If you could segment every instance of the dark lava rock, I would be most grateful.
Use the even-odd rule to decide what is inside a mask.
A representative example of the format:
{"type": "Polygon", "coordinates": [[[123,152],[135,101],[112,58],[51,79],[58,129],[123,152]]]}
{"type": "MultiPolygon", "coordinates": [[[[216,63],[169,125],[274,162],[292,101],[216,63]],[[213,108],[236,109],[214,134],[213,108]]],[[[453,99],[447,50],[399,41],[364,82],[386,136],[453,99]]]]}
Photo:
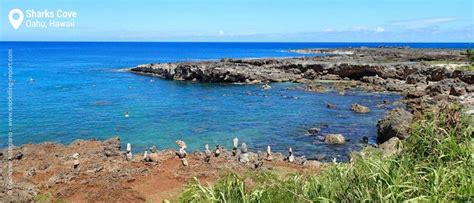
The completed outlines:
{"type": "Polygon", "coordinates": [[[409,75],[406,79],[406,83],[409,84],[426,83],[427,81],[427,77],[425,75],[419,74],[413,74],[409,75]]]}
{"type": "Polygon", "coordinates": [[[320,128],[312,127],[314,128],[310,128],[307,132],[306,134],[311,135],[316,135],[322,130],[320,128]]]}
{"type": "Polygon", "coordinates": [[[442,80],[446,78],[450,75],[451,75],[451,71],[443,67],[433,67],[435,68],[430,68],[425,71],[427,71],[428,79],[428,80],[433,81],[438,81],[442,80]]]}
{"type": "Polygon", "coordinates": [[[474,84],[474,71],[463,71],[459,78],[462,81],[466,83],[471,85],[474,84]]]}
{"type": "Polygon", "coordinates": [[[415,90],[417,89],[410,91],[409,90],[406,94],[406,97],[409,98],[413,99],[414,98],[419,98],[424,96],[425,94],[426,96],[426,92],[421,90],[415,90]]]}
{"type": "Polygon", "coordinates": [[[410,128],[413,118],[413,114],[401,108],[398,108],[388,111],[383,118],[378,121],[377,125],[377,129],[378,143],[382,143],[388,140],[393,137],[397,137],[401,139],[405,139],[409,136],[409,132],[410,128]]]}
{"type": "Polygon", "coordinates": [[[445,79],[436,83],[432,84],[430,84],[426,89],[427,91],[431,96],[435,96],[441,94],[450,94],[455,96],[459,96],[466,93],[466,87],[468,87],[469,86],[458,78],[454,78],[456,79],[445,79]]]}
{"type": "Polygon", "coordinates": [[[326,103],[326,107],[331,109],[335,109],[336,107],[336,105],[330,103],[326,103]]]}

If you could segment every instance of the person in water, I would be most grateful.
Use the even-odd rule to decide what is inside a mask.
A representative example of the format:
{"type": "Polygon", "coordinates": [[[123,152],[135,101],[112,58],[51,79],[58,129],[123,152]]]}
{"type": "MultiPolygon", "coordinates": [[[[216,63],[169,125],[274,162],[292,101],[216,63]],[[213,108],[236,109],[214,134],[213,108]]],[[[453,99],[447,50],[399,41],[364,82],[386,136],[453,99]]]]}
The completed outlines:
{"type": "Polygon", "coordinates": [[[127,118],[129,117],[129,115],[128,111],[126,111],[124,116],[127,118]]]}

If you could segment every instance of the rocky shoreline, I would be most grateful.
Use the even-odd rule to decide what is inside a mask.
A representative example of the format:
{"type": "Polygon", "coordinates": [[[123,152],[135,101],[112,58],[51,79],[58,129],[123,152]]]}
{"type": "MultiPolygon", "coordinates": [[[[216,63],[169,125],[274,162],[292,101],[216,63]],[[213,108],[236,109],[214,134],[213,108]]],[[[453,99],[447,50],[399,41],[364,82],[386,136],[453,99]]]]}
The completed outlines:
{"type": "Polygon", "coordinates": [[[384,92],[382,91],[399,92],[403,97],[402,102],[407,103],[408,109],[398,108],[390,111],[378,123],[378,142],[382,143],[393,137],[404,139],[414,116],[425,109],[441,108],[448,103],[459,103],[466,106],[468,114],[474,113],[474,72],[457,69],[463,66],[469,66],[469,60],[465,50],[439,49],[414,49],[403,47],[397,47],[383,48],[357,48],[289,50],[293,52],[312,54],[325,54],[321,56],[314,56],[295,58],[273,59],[223,59],[219,61],[188,62],[147,64],[140,65],[129,70],[134,73],[151,75],[167,79],[200,82],[234,83],[255,84],[275,82],[294,82],[304,84],[307,91],[324,92],[325,88],[320,84],[329,80],[334,88],[342,94],[348,89],[360,89],[366,91],[384,92]]]}
{"type": "MultiPolygon", "coordinates": [[[[0,150],[0,165],[2,170],[0,196],[0,200],[27,201],[36,201],[40,198],[50,201],[66,200],[71,201],[158,201],[176,198],[186,182],[197,176],[201,182],[212,182],[221,175],[229,171],[243,173],[250,170],[271,170],[281,173],[306,172],[317,173],[326,163],[305,160],[301,157],[294,157],[291,150],[288,155],[268,152],[247,152],[247,146],[242,143],[240,148],[228,150],[221,148],[209,150],[208,145],[204,152],[185,153],[185,143],[177,142],[180,150],[147,150],[145,154],[136,154],[132,156],[129,149],[123,150],[118,136],[105,141],[78,140],[68,145],[52,143],[29,144],[14,148],[9,159],[7,149],[0,150]],[[7,196],[7,168],[10,160],[13,165],[13,196],[7,196]]],[[[290,50],[294,52],[312,54],[324,54],[324,56],[307,56],[299,58],[271,59],[224,59],[216,61],[146,64],[129,69],[133,73],[151,75],[167,79],[200,82],[263,84],[274,82],[294,82],[301,83],[306,91],[315,92],[324,92],[327,82],[341,94],[350,89],[378,92],[388,91],[400,93],[403,97],[402,101],[409,108],[396,108],[389,111],[377,124],[378,145],[374,145],[386,154],[397,153],[399,141],[408,138],[411,123],[416,120],[421,111],[439,109],[450,103],[458,103],[465,106],[469,113],[473,113],[474,97],[474,72],[455,69],[470,63],[461,50],[434,49],[386,48],[345,48],[343,49],[318,49],[290,50]]],[[[343,135],[331,134],[324,137],[324,142],[332,144],[341,144],[345,142],[343,135]]],[[[364,113],[371,110],[361,105],[355,104],[351,106],[355,112],[364,113]]],[[[319,129],[313,128],[307,131],[312,135],[318,135],[319,129]]],[[[334,107],[330,104],[326,104],[329,109],[334,107]]]]}
{"type": "Polygon", "coordinates": [[[230,172],[242,173],[255,170],[271,170],[282,174],[298,172],[305,172],[318,173],[323,163],[315,161],[307,161],[299,157],[294,157],[289,161],[288,156],[278,153],[266,152],[264,157],[262,153],[247,152],[244,142],[237,151],[221,148],[212,151],[185,153],[186,164],[182,163],[182,145],[179,151],[174,149],[156,150],[149,150],[144,153],[131,154],[128,149],[122,149],[120,138],[113,137],[105,141],[89,140],[77,140],[68,145],[53,143],[28,144],[12,149],[11,163],[13,164],[13,173],[12,196],[8,195],[7,175],[8,159],[6,149],[0,151],[0,164],[2,172],[0,179],[0,200],[21,201],[50,201],[95,202],[139,202],[152,201],[160,202],[166,199],[171,200],[176,199],[186,183],[196,177],[202,182],[213,182],[220,176],[230,172]]]}

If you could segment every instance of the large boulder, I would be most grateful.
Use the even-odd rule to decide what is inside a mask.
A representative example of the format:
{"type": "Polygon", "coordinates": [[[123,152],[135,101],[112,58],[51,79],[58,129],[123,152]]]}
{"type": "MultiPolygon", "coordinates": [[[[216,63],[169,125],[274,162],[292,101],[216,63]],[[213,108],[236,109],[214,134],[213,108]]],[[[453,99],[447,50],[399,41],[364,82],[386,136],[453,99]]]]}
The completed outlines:
{"type": "Polygon", "coordinates": [[[397,137],[400,139],[405,139],[409,136],[409,132],[411,124],[413,120],[413,114],[401,108],[398,108],[388,111],[383,118],[378,121],[377,125],[377,129],[378,143],[382,143],[388,140],[393,137],[397,137]]]}
{"type": "Polygon", "coordinates": [[[343,135],[341,134],[327,134],[324,139],[325,143],[330,144],[343,144],[345,143],[345,139],[343,135]]]}

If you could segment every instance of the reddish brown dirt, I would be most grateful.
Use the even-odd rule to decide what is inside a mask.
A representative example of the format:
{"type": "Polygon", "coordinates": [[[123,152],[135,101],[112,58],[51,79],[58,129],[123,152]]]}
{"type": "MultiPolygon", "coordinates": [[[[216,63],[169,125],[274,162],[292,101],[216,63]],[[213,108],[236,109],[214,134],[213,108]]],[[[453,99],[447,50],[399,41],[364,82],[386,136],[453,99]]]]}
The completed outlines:
{"type": "MultiPolygon", "coordinates": [[[[21,200],[28,201],[36,198],[51,201],[64,200],[72,202],[160,202],[164,200],[178,200],[180,193],[188,182],[194,177],[198,178],[201,183],[212,184],[219,176],[229,172],[243,173],[250,170],[255,170],[252,163],[242,164],[228,152],[212,158],[210,163],[205,163],[202,153],[193,153],[188,155],[189,166],[183,167],[180,160],[175,156],[174,150],[158,151],[159,162],[141,162],[142,154],[135,155],[133,161],[127,161],[124,154],[120,149],[120,143],[117,138],[102,142],[98,141],[77,141],[67,146],[52,143],[30,144],[14,149],[13,154],[20,152],[23,154],[22,158],[12,160],[14,172],[13,177],[14,185],[13,196],[7,196],[6,192],[7,168],[8,162],[5,149],[1,158],[2,178],[0,182],[3,187],[0,191],[0,200],[21,200]],[[74,153],[79,153],[79,169],[73,169],[73,157],[74,153]]],[[[284,173],[310,170],[311,172],[318,171],[318,168],[310,168],[300,165],[283,161],[281,155],[276,155],[272,162],[264,161],[264,167],[279,173],[284,173]]],[[[256,159],[252,153],[251,160],[256,159]]]]}

